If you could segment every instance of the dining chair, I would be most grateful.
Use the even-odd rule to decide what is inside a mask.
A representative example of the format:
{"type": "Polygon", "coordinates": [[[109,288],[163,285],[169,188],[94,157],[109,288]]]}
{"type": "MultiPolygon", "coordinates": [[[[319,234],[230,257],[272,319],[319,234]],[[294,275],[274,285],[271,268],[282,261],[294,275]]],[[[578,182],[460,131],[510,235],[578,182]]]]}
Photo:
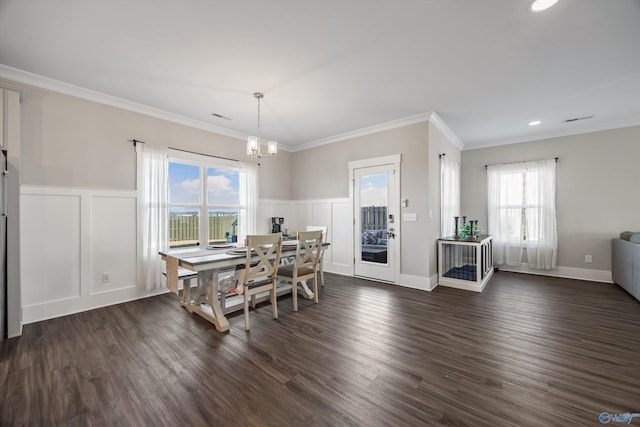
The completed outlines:
{"type": "Polygon", "coordinates": [[[309,280],[313,280],[313,285],[314,303],[318,304],[317,266],[322,250],[322,230],[314,231],[302,231],[298,232],[298,241],[296,247],[295,262],[281,266],[278,270],[278,278],[292,284],[293,310],[298,312],[297,289],[298,283],[309,280]]]}
{"type": "Polygon", "coordinates": [[[274,319],[278,319],[277,306],[276,283],[282,245],[282,233],[277,234],[259,235],[251,235],[247,236],[247,252],[246,256],[244,276],[242,280],[243,286],[245,323],[245,328],[248,332],[250,328],[249,311],[249,301],[251,301],[251,306],[255,309],[255,299],[256,295],[262,292],[269,291],[273,312],[274,319]],[[253,259],[256,255],[258,258],[257,264],[253,259]]]}
{"type": "MultiPolygon", "coordinates": [[[[306,225],[306,231],[314,231],[318,230],[322,231],[322,241],[326,243],[327,230],[327,226],[322,226],[306,225]]],[[[325,250],[323,246],[322,249],[319,262],[318,263],[318,269],[320,273],[320,279],[321,287],[324,287],[324,276],[323,267],[324,261],[323,263],[324,252],[325,250]]]]}

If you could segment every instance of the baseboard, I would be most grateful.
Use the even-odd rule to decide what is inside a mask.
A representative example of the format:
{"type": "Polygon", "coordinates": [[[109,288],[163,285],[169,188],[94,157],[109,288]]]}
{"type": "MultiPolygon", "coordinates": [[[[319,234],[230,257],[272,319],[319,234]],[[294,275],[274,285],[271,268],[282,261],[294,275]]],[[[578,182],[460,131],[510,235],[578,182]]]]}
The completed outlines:
{"type": "Polygon", "coordinates": [[[348,276],[353,276],[351,269],[351,266],[347,265],[339,264],[333,264],[325,263],[324,266],[324,271],[330,273],[334,273],[339,275],[348,276]]]}
{"type": "Polygon", "coordinates": [[[396,285],[410,288],[423,290],[427,291],[431,291],[436,287],[431,284],[433,283],[430,278],[421,276],[417,276],[405,274],[400,274],[399,279],[396,285]]]}
{"type": "Polygon", "coordinates": [[[499,270],[504,271],[514,272],[538,275],[554,277],[565,278],[606,283],[613,283],[611,271],[584,269],[560,266],[553,270],[538,270],[529,268],[527,264],[524,263],[517,267],[511,266],[498,266],[499,270]]]}
{"type": "Polygon", "coordinates": [[[82,312],[99,308],[163,294],[170,291],[166,288],[159,289],[152,291],[143,291],[136,287],[131,287],[109,292],[82,297],[49,301],[42,303],[23,307],[23,316],[22,325],[27,324],[82,312]]]}
{"type": "Polygon", "coordinates": [[[430,277],[430,291],[434,289],[438,286],[438,274],[436,273],[430,277]]]}
{"type": "Polygon", "coordinates": [[[17,333],[12,334],[10,333],[7,338],[13,338],[20,337],[22,334],[23,325],[22,322],[19,326],[19,329],[17,333]]]}
{"type": "MultiPolygon", "coordinates": [[[[401,274],[397,283],[383,282],[381,283],[388,283],[399,286],[428,291],[432,291],[437,285],[437,275],[435,275],[430,278],[405,274],[401,274]]],[[[330,270],[325,264],[325,272],[328,272],[348,277],[355,277],[347,266],[344,268],[340,268],[336,269],[334,264],[330,270]]],[[[377,281],[375,279],[367,278],[367,280],[377,281]]]]}

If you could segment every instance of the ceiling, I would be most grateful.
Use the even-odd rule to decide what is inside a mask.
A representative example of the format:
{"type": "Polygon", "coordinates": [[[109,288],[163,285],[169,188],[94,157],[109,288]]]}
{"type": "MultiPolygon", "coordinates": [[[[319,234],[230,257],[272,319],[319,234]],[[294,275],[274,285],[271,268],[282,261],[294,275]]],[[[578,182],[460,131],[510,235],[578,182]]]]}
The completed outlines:
{"type": "Polygon", "coordinates": [[[138,103],[194,120],[212,130],[222,127],[236,133],[255,134],[257,115],[256,91],[264,92],[261,127],[263,135],[295,150],[323,143],[338,135],[434,111],[467,149],[526,141],[640,124],[640,0],[561,0],[549,11],[534,14],[528,11],[529,0],[269,0],[28,0],[0,0],[0,64],[9,67],[138,103]],[[568,119],[587,116],[592,119],[564,123],[568,119]],[[538,127],[527,126],[534,118],[543,121],[538,127]]]}

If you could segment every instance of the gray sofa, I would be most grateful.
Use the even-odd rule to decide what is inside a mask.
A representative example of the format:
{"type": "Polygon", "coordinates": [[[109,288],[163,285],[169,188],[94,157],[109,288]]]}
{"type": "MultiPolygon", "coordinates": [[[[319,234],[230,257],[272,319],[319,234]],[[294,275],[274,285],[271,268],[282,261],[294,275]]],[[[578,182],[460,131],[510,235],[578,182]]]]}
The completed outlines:
{"type": "Polygon", "coordinates": [[[612,277],[614,282],[623,288],[637,299],[640,300],[640,232],[622,232],[619,238],[612,239],[612,277]]]}
{"type": "Polygon", "coordinates": [[[386,228],[382,230],[364,230],[361,237],[361,242],[362,258],[364,261],[368,261],[380,263],[387,263],[387,235],[386,228]]]}

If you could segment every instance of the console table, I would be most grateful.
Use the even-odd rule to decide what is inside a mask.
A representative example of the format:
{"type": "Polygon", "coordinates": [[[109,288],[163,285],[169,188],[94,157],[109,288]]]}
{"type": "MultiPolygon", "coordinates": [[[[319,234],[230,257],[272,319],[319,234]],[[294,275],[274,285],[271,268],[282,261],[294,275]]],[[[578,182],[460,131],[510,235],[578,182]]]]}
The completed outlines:
{"type": "Polygon", "coordinates": [[[462,238],[450,237],[438,239],[438,285],[479,292],[483,290],[493,273],[492,237],[488,235],[478,235],[478,236],[462,238]]]}

